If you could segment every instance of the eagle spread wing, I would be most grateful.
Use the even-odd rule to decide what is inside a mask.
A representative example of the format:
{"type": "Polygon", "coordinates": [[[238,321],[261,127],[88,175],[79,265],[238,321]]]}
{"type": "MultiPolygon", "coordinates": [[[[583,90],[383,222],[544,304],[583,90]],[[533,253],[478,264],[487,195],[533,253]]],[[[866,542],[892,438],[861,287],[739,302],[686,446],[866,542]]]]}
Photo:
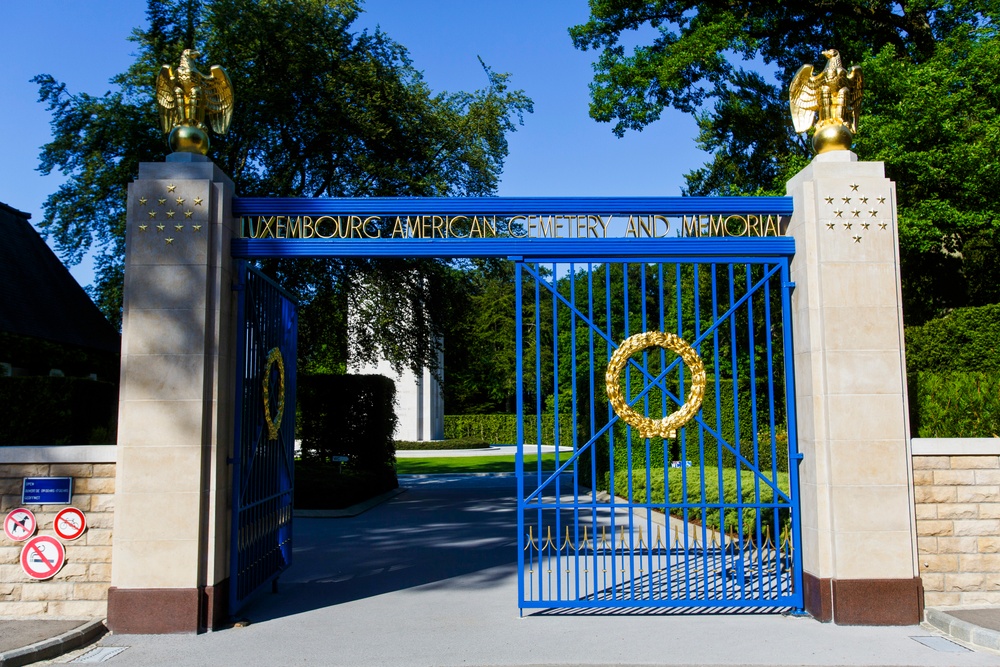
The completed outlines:
{"type": "Polygon", "coordinates": [[[813,77],[813,65],[807,64],[799,69],[790,85],[790,106],[794,129],[798,133],[806,132],[813,124],[816,112],[820,110],[820,100],[817,81],[820,77],[813,77]]]}
{"type": "Polygon", "coordinates": [[[849,83],[848,101],[850,109],[851,117],[849,120],[852,132],[856,133],[860,111],[861,101],[863,90],[863,78],[860,66],[853,66],[846,77],[849,83]]]}
{"type": "Polygon", "coordinates": [[[211,67],[209,75],[203,78],[203,90],[205,97],[205,116],[214,132],[224,135],[228,130],[232,116],[234,101],[233,87],[224,69],[216,65],[211,67]]]}
{"type": "Polygon", "coordinates": [[[183,110],[178,107],[175,95],[175,79],[171,66],[163,65],[156,80],[156,96],[158,104],[162,133],[169,133],[175,125],[180,123],[183,118],[183,110]]]}

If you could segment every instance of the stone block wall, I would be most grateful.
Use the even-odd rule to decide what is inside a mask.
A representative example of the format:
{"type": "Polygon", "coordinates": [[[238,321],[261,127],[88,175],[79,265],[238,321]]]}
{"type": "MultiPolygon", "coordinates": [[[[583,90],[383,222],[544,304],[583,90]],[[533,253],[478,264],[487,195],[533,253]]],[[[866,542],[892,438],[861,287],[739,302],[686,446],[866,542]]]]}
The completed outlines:
{"type": "Polygon", "coordinates": [[[913,439],[913,469],[919,567],[924,588],[925,606],[932,607],[1000,604],[1000,439],[913,439]]]}
{"type": "MultiPolygon", "coordinates": [[[[66,553],[65,565],[53,578],[43,581],[31,579],[21,570],[20,555],[25,543],[12,541],[0,531],[0,617],[29,617],[99,619],[106,617],[108,589],[111,581],[111,561],[115,482],[114,446],[92,446],[88,447],[0,447],[0,520],[12,509],[21,507],[22,479],[31,476],[68,476],[73,478],[72,505],[85,513],[88,525],[86,532],[75,541],[62,540],[66,553]]],[[[26,505],[35,515],[38,525],[35,535],[55,535],[53,528],[54,517],[65,505],[26,505]]]]}

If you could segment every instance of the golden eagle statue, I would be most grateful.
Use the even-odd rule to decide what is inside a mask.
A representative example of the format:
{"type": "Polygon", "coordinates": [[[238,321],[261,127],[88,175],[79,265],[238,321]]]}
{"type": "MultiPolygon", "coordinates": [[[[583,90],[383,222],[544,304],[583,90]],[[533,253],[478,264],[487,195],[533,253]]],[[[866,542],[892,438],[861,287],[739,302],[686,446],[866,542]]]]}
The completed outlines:
{"type": "Polygon", "coordinates": [[[173,151],[207,154],[210,145],[205,122],[218,134],[225,135],[228,130],[232,116],[234,97],[232,85],[224,69],[216,65],[212,66],[208,75],[201,73],[196,66],[200,54],[191,48],[182,52],[179,66],[175,70],[168,65],[163,65],[156,81],[156,96],[163,134],[169,133],[168,144],[173,151]]]}
{"type": "Polygon", "coordinates": [[[817,75],[813,75],[813,65],[807,64],[799,69],[790,85],[790,106],[795,132],[807,132],[813,126],[817,112],[819,116],[813,138],[813,146],[818,154],[834,150],[849,150],[857,129],[862,93],[862,75],[860,67],[854,65],[849,71],[844,68],[838,51],[832,49],[821,52],[828,60],[825,69],[817,75]]]}

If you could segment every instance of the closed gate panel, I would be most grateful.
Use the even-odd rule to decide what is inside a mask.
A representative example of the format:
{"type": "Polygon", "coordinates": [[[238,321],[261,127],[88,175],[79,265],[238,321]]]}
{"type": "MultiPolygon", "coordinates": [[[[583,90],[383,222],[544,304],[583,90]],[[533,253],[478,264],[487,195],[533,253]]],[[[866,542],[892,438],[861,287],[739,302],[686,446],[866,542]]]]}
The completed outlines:
{"type": "Polygon", "coordinates": [[[292,562],[292,511],[294,487],[294,447],[297,319],[295,300],[261,273],[239,261],[236,418],[233,462],[233,483],[230,573],[230,614],[238,611],[251,595],[276,579],[292,562]]]}
{"type": "Polygon", "coordinates": [[[579,262],[522,260],[516,263],[518,396],[519,602],[521,607],[656,607],[798,609],[802,607],[797,465],[789,301],[788,258],[712,257],[694,259],[653,257],[627,260],[586,258],[579,262]],[[673,434],[661,430],[663,420],[678,412],[694,415],[673,434]],[[616,358],[619,372],[607,371],[616,358]]]}

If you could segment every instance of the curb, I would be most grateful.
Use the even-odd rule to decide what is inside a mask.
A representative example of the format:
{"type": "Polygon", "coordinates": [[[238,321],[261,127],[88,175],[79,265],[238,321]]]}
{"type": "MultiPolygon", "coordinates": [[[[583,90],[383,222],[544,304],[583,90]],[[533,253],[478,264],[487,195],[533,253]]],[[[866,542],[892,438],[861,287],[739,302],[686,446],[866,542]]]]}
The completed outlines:
{"type": "Polygon", "coordinates": [[[20,648],[0,653],[0,667],[16,667],[56,657],[83,646],[95,640],[107,632],[103,619],[88,621],[79,627],[52,638],[48,639],[20,648]]]}
{"type": "MultiPolygon", "coordinates": [[[[398,487],[377,496],[343,509],[302,509],[293,511],[293,517],[300,518],[348,518],[357,516],[397,496],[406,491],[404,487],[398,487]]],[[[1,662],[0,667],[5,667],[1,662]]]]}
{"type": "Polygon", "coordinates": [[[972,645],[1000,652],[1000,632],[982,627],[960,619],[940,609],[925,609],[925,619],[928,624],[952,637],[972,645]]]}

